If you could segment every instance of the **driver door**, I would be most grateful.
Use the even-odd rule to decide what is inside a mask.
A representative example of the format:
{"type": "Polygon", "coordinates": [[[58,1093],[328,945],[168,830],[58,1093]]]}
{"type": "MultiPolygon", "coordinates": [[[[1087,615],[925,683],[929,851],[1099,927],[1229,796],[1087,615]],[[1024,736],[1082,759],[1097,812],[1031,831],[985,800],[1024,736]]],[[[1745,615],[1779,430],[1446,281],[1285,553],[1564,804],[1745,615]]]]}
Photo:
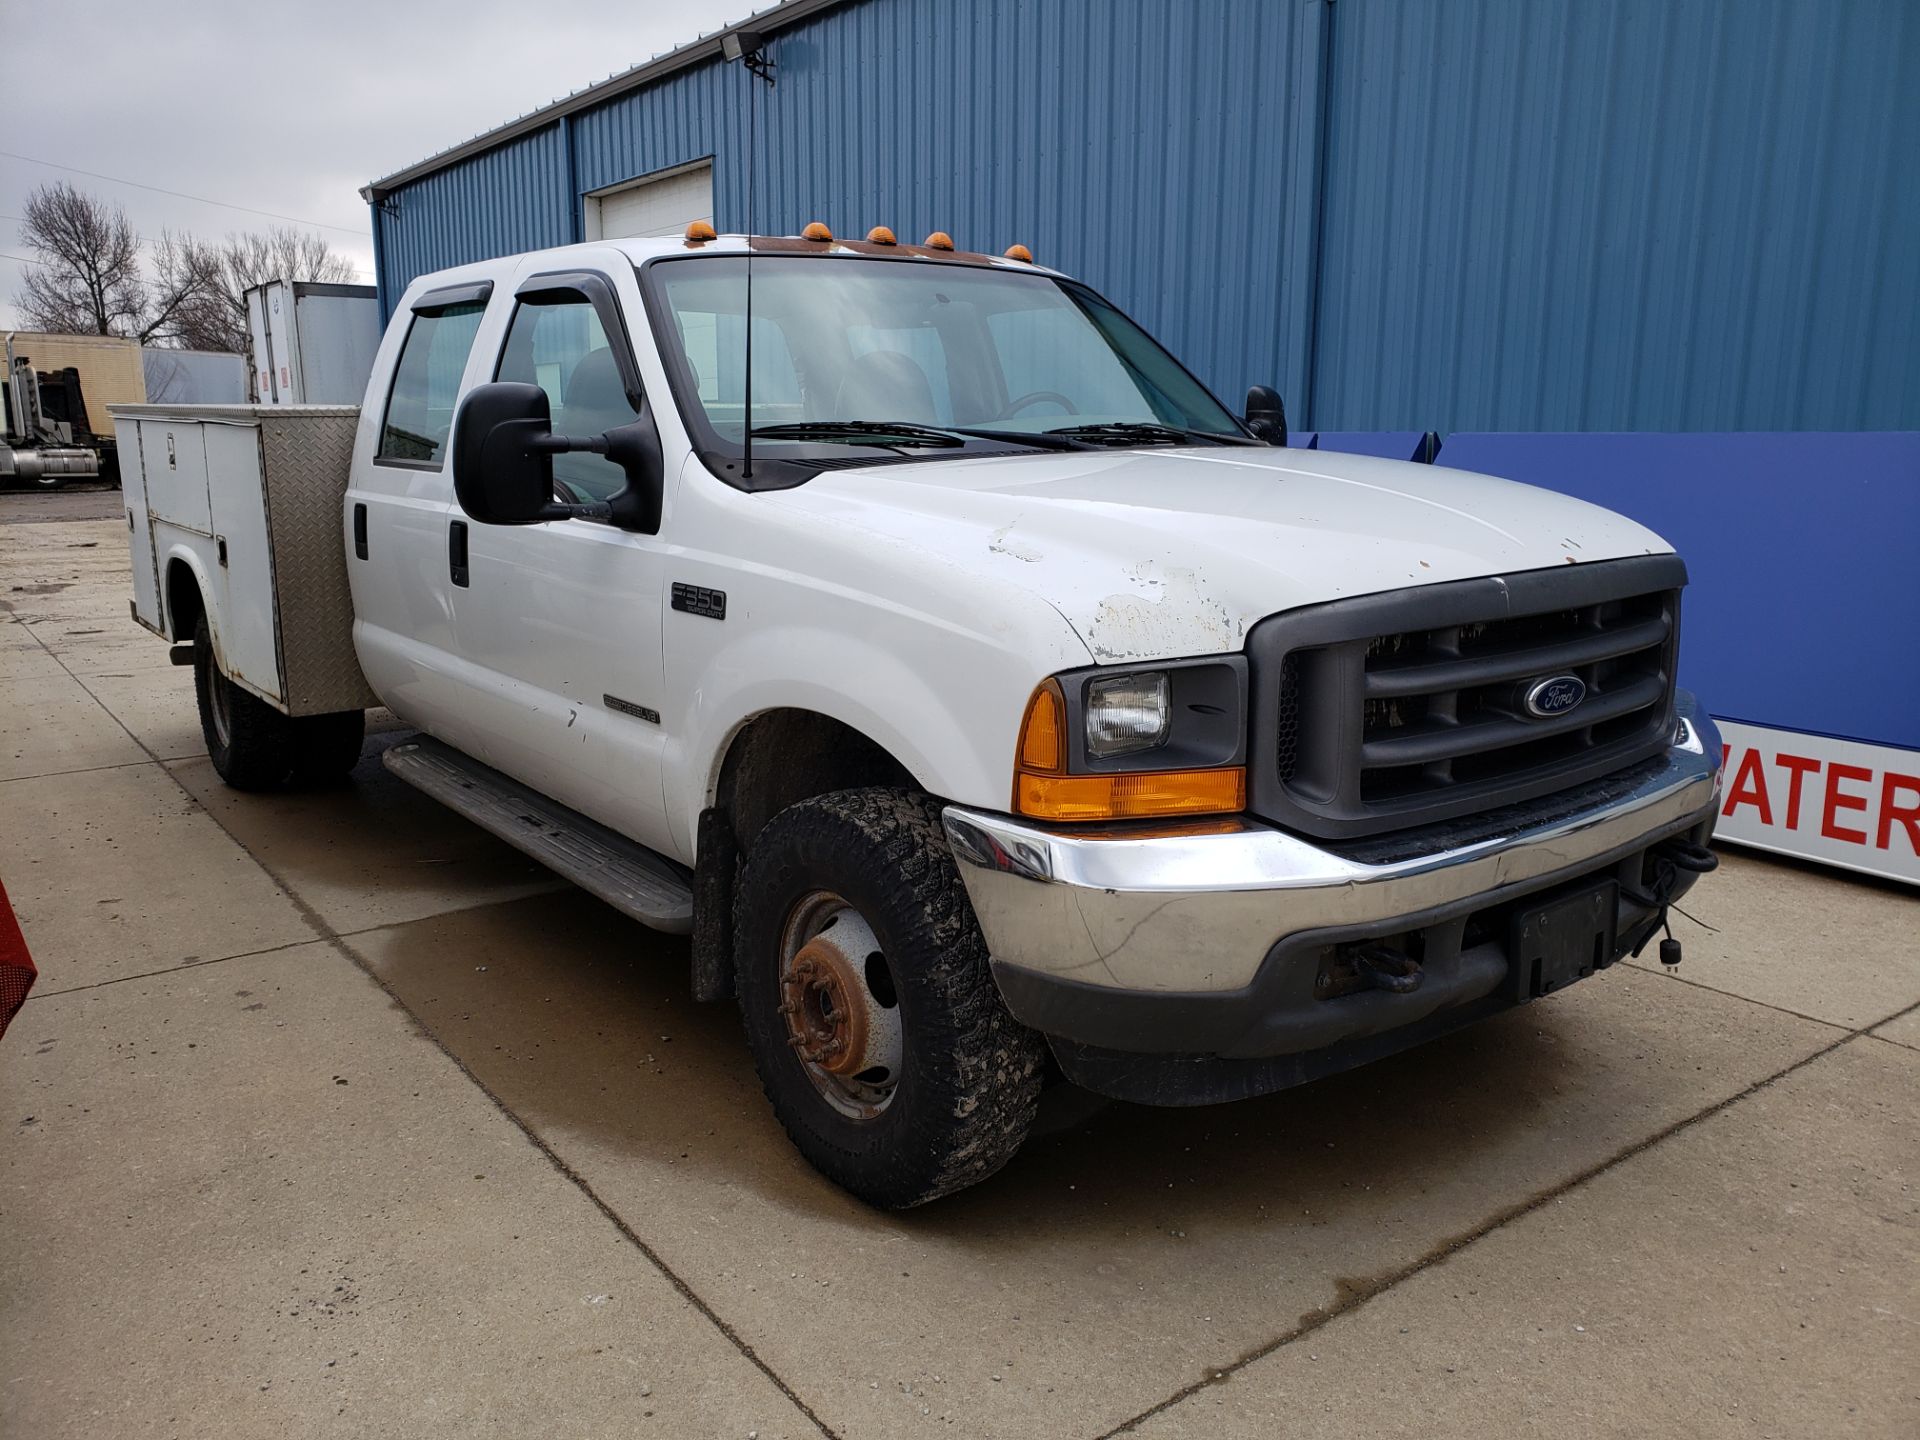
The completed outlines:
{"type": "MultiPolygon", "coordinates": [[[[461,655],[473,667],[475,704],[486,707],[487,757],[496,768],[652,848],[672,853],[663,802],[661,609],[665,566],[662,539],[579,518],[522,526],[484,525],[465,517],[455,505],[451,523],[465,526],[464,583],[455,579],[455,623],[461,655]]],[[[587,437],[635,421],[640,412],[622,377],[637,375],[621,305],[637,316],[639,297],[630,272],[599,273],[598,302],[580,287],[582,271],[527,278],[519,286],[491,378],[539,385],[549,397],[553,433],[587,437]]],[[[626,484],[625,472],[602,456],[579,453],[554,456],[555,498],[574,503],[606,500],[626,484]]]]}

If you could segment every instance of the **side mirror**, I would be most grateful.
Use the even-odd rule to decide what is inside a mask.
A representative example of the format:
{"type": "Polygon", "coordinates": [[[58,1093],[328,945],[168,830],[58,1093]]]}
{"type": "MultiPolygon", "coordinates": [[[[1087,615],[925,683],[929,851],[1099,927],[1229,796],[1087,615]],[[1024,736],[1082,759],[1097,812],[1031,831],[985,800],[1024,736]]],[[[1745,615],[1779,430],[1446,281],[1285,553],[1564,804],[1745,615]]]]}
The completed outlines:
{"type": "Polygon", "coordinates": [[[1256,385],[1249,388],[1246,399],[1245,418],[1248,427],[1256,437],[1271,445],[1285,447],[1288,442],[1288,430],[1283,401],[1278,392],[1270,386],[1256,385]]]}
{"type": "Polygon", "coordinates": [[[454,489],[461,508],[473,519],[485,524],[524,525],[580,517],[608,521],[626,530],[658,533],[663,489],[663,464],[657,431],[647,410],[634,422],[592,437],[555,436],[551,431],[550,403],[543,388],[519,382],[496,382],[476,387],[462,402],[457,413],[452,458],[454,489]],[[603,454],[625,471],[629,483],[606,503],[567,504],[554,501],[553,454],[581,452],[603,454]]]}
{"type": "Polygon", "coordinates": [[[462,509],[477,522],[504,525],[532,524],[558,517],[548,512],[561,509],[553,503],[552,450],[536,442],[551,442],[551,415],[548,397],[540,387],[525,383],[497,382],[476,387],[462,402],[456,416],[452,463],[455,494],[462,509]]]}

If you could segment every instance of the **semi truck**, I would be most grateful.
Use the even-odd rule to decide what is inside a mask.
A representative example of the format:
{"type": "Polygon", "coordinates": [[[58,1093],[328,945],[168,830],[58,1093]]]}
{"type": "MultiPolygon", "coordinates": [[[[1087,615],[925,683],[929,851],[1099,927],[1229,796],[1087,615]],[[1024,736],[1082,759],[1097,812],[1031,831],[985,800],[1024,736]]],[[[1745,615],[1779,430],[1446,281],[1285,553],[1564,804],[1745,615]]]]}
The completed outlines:
{"type": "Polygon", "coordinates": [[[138,344],[113,337],[35,335],[15,331],[6,338],[4,383],[0,385],[0,419],[4,419],[4,434],[0,434],[0,483],[14,481],[45,488],[59,488],[72,479],[118,478],[116,439],[111,428],[95,432],[87,401],[145,400],[138,344]]]}
{"type": "Polygon", "coordinates": [[[1383,1057],[1592,977],[1662,936],[1669,908],[1709,869],[1723,746],[1704,708],[1675,684],[1685,564],[1655,533],[1590,503],[1448,468],[1289,448],[1281,397],[1255,385],[1237,414],[1097,291],[1028,257],[956,251],[948,237],[719,236],[698,223],[682,239],[609,241],[490,260],[416,278],[398,298],[359,407],[121,408],[136,618],[193,667],[205,741],[220,776],[243,791],[337,781],[361,761],[364,709],[383,704],[416,732],[382,752],[386,768],[645,925],[688,937],[693,995],[736,1003],[767,1101],[797,1147],[824,1175],[876,1206],[912,1207],[987,1178],[1015,1155],[1051,1079],[1148,1105],[1203,1105],[1267,1093],[1383,1057]]]}

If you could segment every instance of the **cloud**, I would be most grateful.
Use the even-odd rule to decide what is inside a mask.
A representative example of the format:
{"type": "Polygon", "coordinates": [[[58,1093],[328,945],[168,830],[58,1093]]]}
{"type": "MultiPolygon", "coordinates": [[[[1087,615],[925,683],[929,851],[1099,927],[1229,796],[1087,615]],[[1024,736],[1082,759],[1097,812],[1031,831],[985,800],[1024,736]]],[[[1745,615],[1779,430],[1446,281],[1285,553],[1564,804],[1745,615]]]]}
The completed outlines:
{"type": "MultiPolygon", "coordinates": [[[[0,147],[42,160],[322,224],[321,233],[371,278],[372,248],[360,186],[737,19],[752,1],[718,7],[650,0],[554,0],[536,7],[500,0],[337,0],[329,5],[202,0],[190,5],[153,5],[150,0],[67,0],[58,23],[7,24],[8,127],[0,147]],[[86,54],[84,94],[75,89],[75,53],[86,54]]],[[[0,216],[16,218],[34,185],[62,178],[124,206],[142,236],[181,228],[212,238],[276,223],[261,217],[0,156],[0,216]]],[[[13,325],[21,264],[0,258],[0,329],[13,325]]],[[[0,219],[0,253],[22,255],[16,219],[0,219]]],[[[10,0],[9,15],[50,14],[10,0]]]]}

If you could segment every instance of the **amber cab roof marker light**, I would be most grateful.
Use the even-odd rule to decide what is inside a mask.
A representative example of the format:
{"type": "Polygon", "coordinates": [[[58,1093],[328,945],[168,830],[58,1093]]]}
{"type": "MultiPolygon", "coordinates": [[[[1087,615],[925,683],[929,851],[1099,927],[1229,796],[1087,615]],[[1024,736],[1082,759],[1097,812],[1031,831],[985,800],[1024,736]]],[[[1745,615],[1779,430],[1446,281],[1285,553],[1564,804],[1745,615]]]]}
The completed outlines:
{"type": "Polygon", "coordinates": [[[882,225],[876,225],[869,230],[866,239],[870,244],[891,246],[897,244],[896,236],[890,228],[882,225]]]}
{"type": "Polygon", "coordinates": [[[934,231],[925,238],[924,248],[948,251],[954,250],[954,243],[950,235],[943,231],[934,231]]]}
{"type": "Polygon", "coordinates": [[[833,234],[827,225],[819,221],[812,221],[804,228],[801,238],[809,241],[826,242],[833,240],[833,234]]]}
{"type": "Polygon", "coordinates": [[[1019,262],[1033,264],[1033,254],[1025,244],[1014,243],[1004,253],[1005,257],[1019,262]]]}
{"type": "Polygon", "coordinates": [[[685,240],[689,243],[702,243],[715,240],[717,236],[715,229],[709,222],[696,220],[688,225],[685,232],[685,240]]]}

